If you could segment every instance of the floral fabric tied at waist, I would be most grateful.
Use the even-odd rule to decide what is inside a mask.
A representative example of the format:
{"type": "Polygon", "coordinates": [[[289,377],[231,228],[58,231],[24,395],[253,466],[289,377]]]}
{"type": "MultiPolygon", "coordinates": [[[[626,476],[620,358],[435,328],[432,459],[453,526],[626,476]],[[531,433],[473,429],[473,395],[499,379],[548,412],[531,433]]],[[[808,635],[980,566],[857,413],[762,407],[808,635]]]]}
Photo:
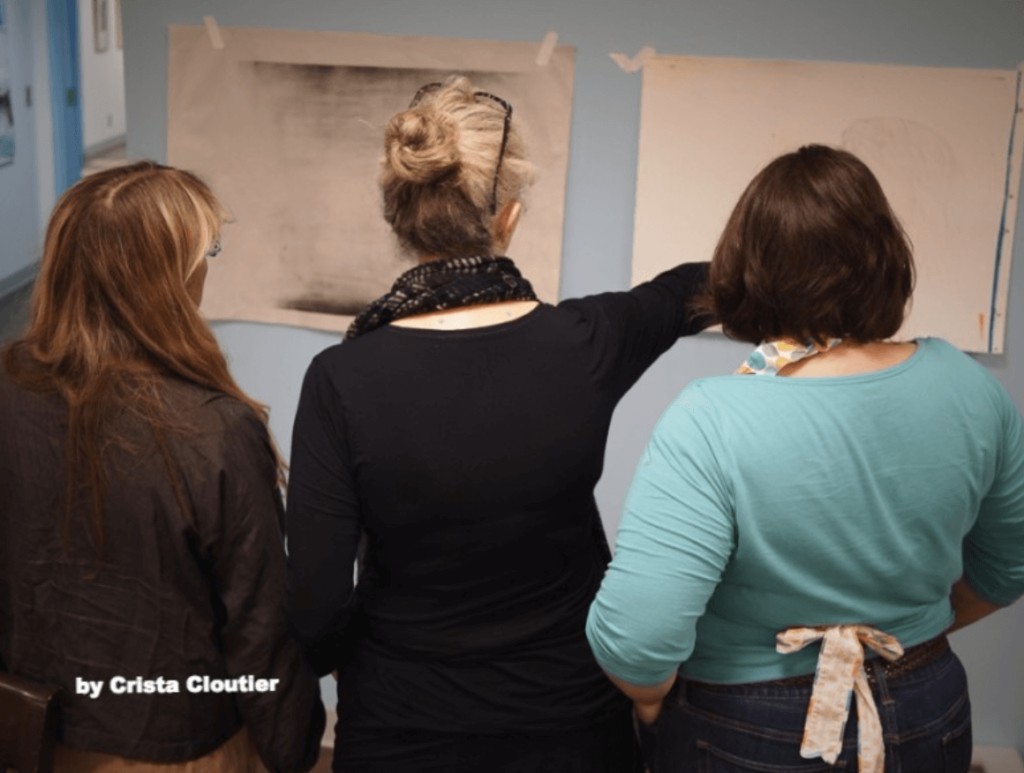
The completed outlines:
{"type": "Polygon", "coordinates": [[[903,648],[897,638],[867,625],[839,625],[822,628],[796,627],[780,632],[777,636],[776,650],[784,654],[795,652],[816,641],[822,639],[800,752],[804,759],[819,757],[833,765],[841,752],[844,732],[849,711],[851,690],[856,695],[858,723],[859,769],[862,773],[882,773],[884,768],[884,746],[880,720],[864,667],[864,643],[888,661],[895,661],[903,655],[903,648]]]}

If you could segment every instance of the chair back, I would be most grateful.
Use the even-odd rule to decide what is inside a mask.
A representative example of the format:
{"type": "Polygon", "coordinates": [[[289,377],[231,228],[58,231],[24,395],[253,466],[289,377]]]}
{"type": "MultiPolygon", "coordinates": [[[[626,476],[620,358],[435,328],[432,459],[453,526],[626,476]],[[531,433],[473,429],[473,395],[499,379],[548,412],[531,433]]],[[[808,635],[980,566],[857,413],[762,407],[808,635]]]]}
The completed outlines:
{"type": "Polygon", "coordinates": [[[11,770],[21,773],[52,773],[58,718],[58,701],[54,700],[61,689],[46,686],[5,672],[0,672],[0,772],[11,770]]]}

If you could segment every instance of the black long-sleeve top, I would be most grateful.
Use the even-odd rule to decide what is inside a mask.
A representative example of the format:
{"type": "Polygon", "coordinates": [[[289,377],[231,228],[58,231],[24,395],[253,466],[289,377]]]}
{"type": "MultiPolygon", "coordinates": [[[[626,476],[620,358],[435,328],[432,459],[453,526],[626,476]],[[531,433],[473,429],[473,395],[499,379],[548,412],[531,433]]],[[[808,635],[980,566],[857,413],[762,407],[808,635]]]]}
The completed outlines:
{"type": "Polygon", "coordinates": [[[129,445],[110,449],[105,457],[105,537],[100,564],[85,525],[91,514],[91,496],[83,492],[67,541],[61,540],[64,515],[66,408],[58,398],[17,388],[0,370],[0,661],[11,673],[65,688],[61,739],[71,747],[160,762],[189,761],[216,749],[246,724],[265,765],[274,772],[309,769],[316,761],[325,720],[317,681],[287,629],[281,604],[285,565],[281,525],[282,511],[267,431],[248,407],[228,396],[168,378],[160,389],[170,419],[178,428],[168,444],[168,456],[187,508],[182,510],[149,425],[127,410],[116,420],[129,445]],[[189,690],[189,680],[201,690],[216,689],[202,678],[235,681],[233,693],[189,690]],[[81,689],[87,681],[100,685],[97,695],[81,689]]]}
{"type": "Polygon", "coordinates": [[[508,323],[467,330],[440,331],[388,326],[320,353],[308,368],[294,426],[287,525],[289,552],[288,617],[321,673],[340,668],[338,718],[347,728],[403,728],[484,733],[561,729],[595,722],[622,705],[623,699],[597,667],[584,636],[585,617],[610,557],[594,498],[613,409],[628,389],[679,337],[699,332],[710,320],[694,316],[691,301],[706,286],[707,264],[685,264],[633,289],[542,306],[508,323]],[[368,544],[357,591],[353,587],[353,563],[364,531],[368,544]]]}

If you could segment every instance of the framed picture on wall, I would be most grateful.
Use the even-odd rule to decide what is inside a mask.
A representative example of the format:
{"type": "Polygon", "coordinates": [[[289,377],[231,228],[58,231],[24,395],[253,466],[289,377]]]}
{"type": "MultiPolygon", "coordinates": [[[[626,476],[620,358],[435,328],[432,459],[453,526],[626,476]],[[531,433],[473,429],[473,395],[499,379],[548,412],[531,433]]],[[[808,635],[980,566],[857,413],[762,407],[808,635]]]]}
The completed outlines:
{"type": "Polygon", "coordinates": [[[92,9],[94,33],[94,46],[95,52],[100,53],[105,52],[109,47],[110,30],[109,15],[109,0],[92,0],[92,9]]]}
{"type": "Polygon", "coordinates": [[[5,0],[0,0],[0,168],[13,163],[15,146],[13,104],[8,65],[8,32],[6,28],[5,0]]]}

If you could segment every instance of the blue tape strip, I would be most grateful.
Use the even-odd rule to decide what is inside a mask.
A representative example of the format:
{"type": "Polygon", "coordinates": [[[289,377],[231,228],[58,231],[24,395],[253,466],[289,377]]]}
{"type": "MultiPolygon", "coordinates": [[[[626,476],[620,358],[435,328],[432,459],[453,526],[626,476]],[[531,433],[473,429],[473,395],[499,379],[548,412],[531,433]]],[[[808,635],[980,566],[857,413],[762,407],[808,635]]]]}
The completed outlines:
{"type": "Polygon", "coordinates": [[[1013,151],[1018,118],[1021,113],[1021,95],[1022,71],[1018,69],[1017,74],[1015,102],[1010,134],[1004,188],[1004,198],[998,233],[989,320],[988,345],[987,349],[989,353],[993,352],[1000,270],[1001,266],[1003,246],[1006,239],[1006,225],[1009,206],[1011,176],[1013,151]]]}

